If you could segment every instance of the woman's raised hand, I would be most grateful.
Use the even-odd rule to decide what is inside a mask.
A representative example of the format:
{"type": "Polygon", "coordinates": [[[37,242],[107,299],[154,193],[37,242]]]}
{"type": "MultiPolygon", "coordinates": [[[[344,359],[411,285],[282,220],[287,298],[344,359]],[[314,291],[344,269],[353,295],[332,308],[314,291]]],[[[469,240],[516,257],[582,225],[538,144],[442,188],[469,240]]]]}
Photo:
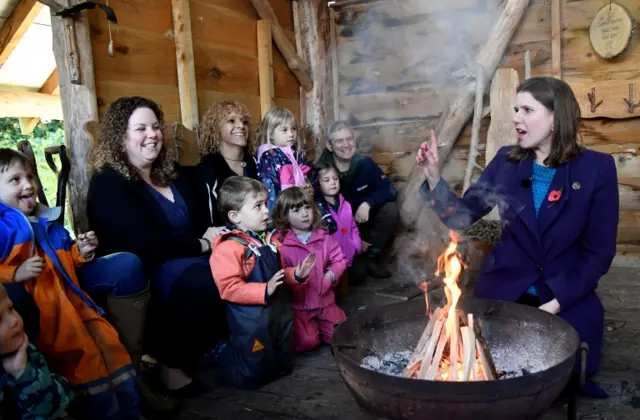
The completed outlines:
{"type": "Polygon", "coordinates": [[[430,143],[424,142],[420,146],[416,160],[419,166],[421,166],[431,189],[435,187],[440,180],[440,176],[439,161],[437,140],[435,132],[432,128],[430,131],[430,143]]]}

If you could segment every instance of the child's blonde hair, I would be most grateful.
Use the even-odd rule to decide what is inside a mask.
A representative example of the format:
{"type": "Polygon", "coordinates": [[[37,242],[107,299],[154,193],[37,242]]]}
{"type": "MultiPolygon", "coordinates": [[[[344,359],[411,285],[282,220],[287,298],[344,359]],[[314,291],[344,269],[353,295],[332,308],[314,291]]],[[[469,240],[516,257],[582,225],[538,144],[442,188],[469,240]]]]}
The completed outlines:
{"type": "MultiPolygon", "coordinates": [[[[273,133],[277,127],[284,124],[288,124],[292,127],[298,128],[294,114],[288,109],[280,107],[274,107],[266,113],[262,121],[259,139],[261,144],[274,144],[272,139],[273,133]]],[[[301,151],[301,143],[299,134],[297,132],[295,146],[298,151],[301,151]]]]}
{"type": "Polygon", "coordinates": [[[278,196],[273,215],[273,220],[276,230],[283,236],[290,228],[288,217],[289,211],[307,205],[312,209],[313,219],[310,229],[312,231],[317,229],[323,227],[323,222],[321,213],[315,203],[311,194],[298,187],[291,187],[281,192],[278,196]]]}

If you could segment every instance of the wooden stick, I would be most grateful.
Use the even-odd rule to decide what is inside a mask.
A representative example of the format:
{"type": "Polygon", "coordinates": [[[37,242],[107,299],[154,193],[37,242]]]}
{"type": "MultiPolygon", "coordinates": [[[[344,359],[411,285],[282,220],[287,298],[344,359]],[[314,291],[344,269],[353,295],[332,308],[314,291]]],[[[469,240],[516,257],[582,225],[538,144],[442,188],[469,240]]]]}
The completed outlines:
{"type": "MultiPolygon", "coordinates": [[[[439,368],[442,358],[445,346],[449,340],[449,334],[448,329],[444,328],[440,336],[437,344],[436,351],[427,371],[424,373],[424,377],[419,377],[419,379],[434,380],[438,373],[439,368]]],[[[419,373],[423,373],[423,369],[422,367],[419,373]]]]}
{"type": "Polygon", "coordinates": [[[453,329],[450,333],[450,347],[449,354],[450,368],[449,381],[458,381],[458,376],[457,367],[459,359],[460,328],[458,317],[454,317],[453,324],[453,329]]]}
{"type": "Polygon", "coordinates": [[[495,380],[497,377],[497,373],[484,339],[481,334],[480,328],[476,322],[474,327],[476,338],[476,348],[478,352],[478,357],[482,365],[483,370],[487,380],[495,380]]]}
{"type": "MultiPolygon", "coordinates": [[[[429,369],[434,353],[435,348],[439,343],[442,337],[446,335],[443,331],[446,319],[442,316],[435,322],[433,333],[430,338],[427,346],[424,353],[421,356],[422,360],[421,361],[422,364],[420,370],[417,375],[418,379],[424,379],[426,374],[429,369]]],[[[440,359],[442,356],[441,354],[438,359],[438,364],[440,359]]]]}
{"type": "Polygon", "coordinates": [[[525,73],[525,80],[530,78],[531,76],[531,67],[530,54],[530,50],[526,50],[525,53],[524,57],[525,73]]]}
{"type": "Polygon", "coordinates": [[[433,332],[436,321],[441,318],[442,314],[442,308],[438,307],[433,314],[430,320],[424,330],[422,335],[419,340],[418,344],[416,346],[413,354],[403,373],[403,376],[410,377],[416,372],[409,373],[414,370],[416,364],[421,361],[421,356],[425,349],[433,332]]]}
{"type": "MultiPolygon", "coordinates": [[[[466,348],[465,359],[464,376],[464,380],[469,380],[472,369],[475,371],[473,368],[476,363],[475,352],[476,344],[476,339],[474,327],[474,321],[473,314],[468,314],[468,318],[467,339],[468,345],[466,348]]],[[[463,337],[464,340],[464,334],[463,337]]]]}
{"type": "Polygon", "coordinates": [[[462,338],[462,347],[464,356],[463,357],[462,374],[461,381],[468,381],[470,374],[470,367],[473,360],[472,359],[473,354],[469,351],[474,348],[470,344],[469,327],[461,327],[460,330],[462,338]]]}

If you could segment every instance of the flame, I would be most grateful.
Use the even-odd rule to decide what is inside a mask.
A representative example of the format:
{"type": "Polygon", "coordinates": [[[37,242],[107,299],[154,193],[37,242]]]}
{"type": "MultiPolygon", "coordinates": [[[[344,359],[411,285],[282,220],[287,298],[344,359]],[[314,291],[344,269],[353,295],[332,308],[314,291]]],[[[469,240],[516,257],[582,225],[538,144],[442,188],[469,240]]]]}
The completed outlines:
{"type": "Polygon", "coordinates": [[[458,279],[464,265],[461,258],[460,254],[457,249],[459,237],[453,230],[448,233],[451,241],[444,252],[438,258],[436,276],[444,272],[445,296],[446,294],[448,309],[448,314],[446,326],[448,332],[450,333],[454,331],[455,326],[458,321],[456,314],[456,309],[458,301],[461,295],[461,290],[458,285],[458,279]]]}

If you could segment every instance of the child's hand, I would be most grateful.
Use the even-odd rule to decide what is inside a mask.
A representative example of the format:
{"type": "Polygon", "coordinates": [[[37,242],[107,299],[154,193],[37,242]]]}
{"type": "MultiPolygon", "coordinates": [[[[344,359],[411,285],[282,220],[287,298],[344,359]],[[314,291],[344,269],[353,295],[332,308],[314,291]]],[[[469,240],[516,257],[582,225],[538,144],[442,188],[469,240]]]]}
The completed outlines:
{"type": "Polygon", "coordinates": [[[369,248],[371,245],[371,243],[369,243],[363,240],[361,240],[361,253],[365,253],[369,248]]]}
{"type": "Polygon", "coordinates": [[[83,234],[79,234],[77,240],[78,250],[82,256],[86,259],[92,256],[93,253],[98,246],[98,241],[97,237],[93,231],[90,231],[83,234]]]}
{"type": "Polygon", "coordinates": [[[336,280],[335,274],[333,272],[329,271],[327,271],[324,276],[325,280],[326,280],[331,284],[333,284],[336,280]]]}
{"type": "Polygon", "coordinates": [[[295,268],[295,274],[298,278],[305,279],[309,276],[315,264],[316,258],[315,253],[311,253],[295,268]]]}
{"type": "Polygon", "coordinates": [[[5,371],[11,375],[16,379],[20,377],[24,371],[26,367],[27,359],[27,349],[29,341],[25,333],[24,335],[24,342],[16,352],[10,356],[2,359],[2,364],[5,371]]]}
{"type": "Polygon", "coordinates": [[[43,258],[38,256],[35,256],[28,259],[21,264],[16,271],[13,280],[16,284],[34,278],[40,274],[44,268],[45,262],[43,258]]]}
{"type": "Polygon", "coordinates": [[[268,281],[267,286],[267,295],[271,297],[276,290],[283,282],[284,274],[284,269],[283,271],[282,269],[275,273],[275,275],[268,281]]]}

